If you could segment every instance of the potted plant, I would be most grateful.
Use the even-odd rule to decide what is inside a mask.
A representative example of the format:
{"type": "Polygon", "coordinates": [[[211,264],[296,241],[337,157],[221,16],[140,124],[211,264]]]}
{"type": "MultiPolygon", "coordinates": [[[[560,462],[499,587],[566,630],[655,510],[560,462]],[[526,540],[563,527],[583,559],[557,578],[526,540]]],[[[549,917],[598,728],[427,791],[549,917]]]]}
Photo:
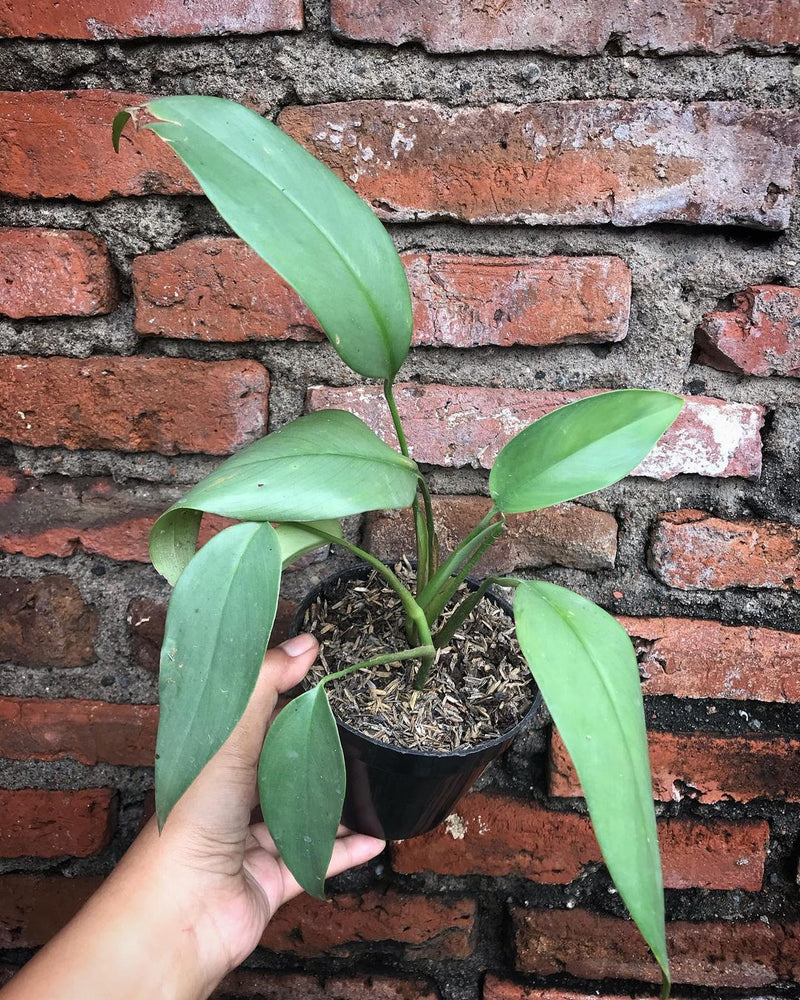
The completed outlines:
{"type": "MultiPolygon", "coordinates": [[[[490,510],[446,558],[439,550],[427,482],[409,452],[392,385],[411,343],[412,313],[408,284],[396,249],[375,214],[344,182],[271,123],[238,104],[206,96],[156,99],[139,109],[120,112],[112,127],[115,147],[132,112],[176,151],[229,225],[303,297],[343,361],[361,376],[381,380],[399,446],[391,448],[350,412],[331,410],[303,416],[226,460],[158,519],[149,538],[152,562],[174,587],[169,606],[160,670],[160,717],[156,764],[156,803],[159,823],[232,731],[253,689],[275,616],[282,568],[322,544],[340,545],[370,566],[395,602],[400,642],[325,675],[282,710],[265,741],[259,780],[264,817],[289,868],[306,891],[320,897],[345,794],[343,749],[326,690],[344,677],[377,668],[417,693],[430,687],[431,672],[468,626],[494,583],[514,589],[513,614],[518,644],[576,766],[603,856],[622,898],[662,967],[665,996],[670,984],[664,936],[663,896],[640,686],[635,654],[626,633],[609,614],[579,595],[547,582],[495,577],[465,591],[464,581],[486,550],[504,532],[506,515],[545,508],[609,486],[634,470],[677,416],[683,401],[669,393],[636,389],[599,393],[552,411],[517,434],[501,449],[489,476],[490,510]],[[415,579],[405,578],[343,537],[340,519],[370,510],[411,508],[416,534],[415,579]],[[195,551],[204,511],[238,520],[195,551]]],[[[513,734],[514,726],[488,741],[495,753],[513,734]]]]}

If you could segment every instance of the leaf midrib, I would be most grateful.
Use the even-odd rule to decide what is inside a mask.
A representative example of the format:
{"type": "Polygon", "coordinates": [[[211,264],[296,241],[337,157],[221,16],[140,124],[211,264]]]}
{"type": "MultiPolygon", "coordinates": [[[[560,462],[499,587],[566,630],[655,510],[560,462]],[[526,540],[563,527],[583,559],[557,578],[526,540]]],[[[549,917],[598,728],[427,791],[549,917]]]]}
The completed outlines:
{"type": "MultiPolygon", "coordinates": [[[[349,255],[339,249],[327,231],[315,221],[301,205],[275,182],[236,151],[226,146],[193,118],[193,123],[197,129],[211,138],[213,142],[229,152],[247,167],[254,171],[291,203],[294,208],[309,221],[314,228],[322,235],[332,250],[342,258],[355,283],[362,293],[375,320],[382,339],[385,352],[393,368],[391,341],[387,326],[383,323],[378,305],[357,272],[349,255]]],[[[167,124],[175,124],[179,127],[185,127],[177,123],[159,119],[167,124]]],[[[290,285],[290,279],[274,268],[290,285]]],[[[161,136],[166,143],[173,144],[173,140],[161,136]]],[[[270,262],[259,252],[259,256],[272,266],[270,262]]],[[[233,223],[226,219],[234,229],[233,223]]],[[[268,148],[264,147],[265,151],[269,153],[268,148]]],[[[222,211],[218,209],[224,218],[222,211]]]]}

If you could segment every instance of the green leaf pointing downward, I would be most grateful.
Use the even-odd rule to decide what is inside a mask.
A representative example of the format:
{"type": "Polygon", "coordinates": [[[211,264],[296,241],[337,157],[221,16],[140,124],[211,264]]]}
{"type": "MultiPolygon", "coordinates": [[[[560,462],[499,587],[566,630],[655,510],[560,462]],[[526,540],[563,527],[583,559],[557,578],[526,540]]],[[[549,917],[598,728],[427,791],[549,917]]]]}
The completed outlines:
{"type": "MultiPolygon", "coordinates": [[[[282,276],[309,306],[342,359],[353,370],[368,377],[393,378],[406,357],[411,342],[412,310],[407,278],[392,240],[369,206],[334,173],[271,122],[234,102],[204,95],[154,99],[146,107],[159,121],[146,125],[169,144],[195,176],[203,190],[230,227],[282,276]]],[[[116,138],[122,127],[115,122],[116,138]]]]}
{"type": "Polygon", "coordinates": [[[231,733],[247,705],[259,673],[276,612],[281,574],[281,550],[272,525],[245,523],[229,527],[214,537],[197,553],[180,576],[170,600],[160,665],[159,688],[160,711],[155,768],[157,815],[162,825],[176,802],[231,733]]]}
{"type": "Polygon", "coordinates": [[[514,607],[517,635],[524,655],[578,773],[600,848],[616,887],[663,970],[667,992],[669,976],[665,937],[663,890],[640,681],[634,649],[624,629],[602,609],[577,594],[550,583],[526,581],[515,590],[514,607]]]}

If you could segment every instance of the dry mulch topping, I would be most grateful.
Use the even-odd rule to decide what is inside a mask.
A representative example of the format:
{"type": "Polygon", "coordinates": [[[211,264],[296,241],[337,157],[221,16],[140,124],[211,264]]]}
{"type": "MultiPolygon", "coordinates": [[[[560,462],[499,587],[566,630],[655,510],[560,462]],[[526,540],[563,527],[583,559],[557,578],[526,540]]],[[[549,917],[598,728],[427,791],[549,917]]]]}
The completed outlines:
{"type": "MultiPolygon", "coordinates": [[[[536,687],[516,641],[512,619],[495,603],[485,597],[457,631],[450,645],[440,650],[423,691],[413,690],[413,679],[420,663],[415,659],[361,669],[326,686],[333,712],[338,719],[374,739],[406,748],[442,752],[471,748],[503,735],[525,716],[536,695],[536,687]]],[[[307,678],[313,684],[327,674],[383,653],[409,648],[404,635],[404,615],[397,595],[374,569],[366,579],[340,581],[306,611],[303,628],[315,635],[320,643],[320,659],[307,678]]],[[[394,569],[409,586],[409,568],[398,566],[394,569]]],[[[457,597],[468,592],[464,586],[457,597]]]]}

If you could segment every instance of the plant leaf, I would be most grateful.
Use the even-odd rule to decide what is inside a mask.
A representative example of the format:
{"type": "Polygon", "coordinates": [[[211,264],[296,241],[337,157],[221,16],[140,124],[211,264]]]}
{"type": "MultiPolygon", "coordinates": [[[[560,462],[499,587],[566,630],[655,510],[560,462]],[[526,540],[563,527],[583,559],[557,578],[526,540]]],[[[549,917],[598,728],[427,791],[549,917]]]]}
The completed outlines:
{"type": "Polygon", "coordinates": [[[173,806],[232,731],[249,701],[261,666],[277,608],[281,569],[280,548],[272,525],[245,523],[226,528],[200,549],[179,577],[169,604],[160,665],[160,710],[155,769],[156,803],[159,825],[163,825],[173,806]]]}
{"type": "Polygon", "coordinates": [[[173,517],[158,519],[151,530],[149,541],[151,560],[161,574],[174,586],[183,571],[195,554],[197,541],[202,515],[201,511],[188,508],[175,510],[173,517]]]}
{"type": "Polygon", "coordinates": [[[297,291],[311,309],[339,355],[354,371],[369,377],[393,379],[409,350],[412,327],[411,299],[405,272],[390,237],[369,206],[329,169],[271,122],[234,102],[214,97],[185,96],[155,99],[146,106],[159,121],[145,125],[165,140],[185,163],[226,222],[297,291]]]}
{"type": "Polygon", "coordinates": [[[345,765],[339,736],[323,685],[319,685],[290,702],[279,714],[269,730],[259,764],[259,784],[262,812],[267,826],[289,870],[305,891],[318,898],[324,898],[324,879],[331,858],[345,794],[345,765]]]}
{"type": "Polygon", "coordinates": [[[276,525],[275,529],[280,547],[283,569],[307,553],[329,544],[326,540],[322,539],[312,531],[315,526],[328,534],[344,537],[339,520],[331,519],[320,521],[276,525]]]}
{"type": "Polygon", "coordinates": [[[655,390],[632,389],[607,392],[582,399],[554,410],[532,423],[508,442],[498,455],[489,477],[490,493],[499,509],[507,513],[537,510],[584,495],[611,485],[630,473],[645,457],[682,410],[683,400],[672,394],[655,390]]]}
{"type": "Polygon", "coordinates": [[[663,889],[641,689],[635,653],[626,632],[609,614],[586,599],[551,583],[526,581],[515,590],[514,609],[517,636],[524,655],[578,773],[603,858],[622,898],[669,981],[664,922],[663,889]]]}
{"type": "Polygon", "coordinates": [[[119,154],[119,143],[122,133],[128,122],[132,117],[130,111],[126,110],[120,110],[115,116],[112,123],[112,144],[115,152],[119,154]]]}
{"type": "Polygon", "coordinates": [[[242,520],[284,522],[339,518],[373,509],[396,509],[410,506],[414,498],[418,476],[417,464],[382,442],[360,419],[346,411],[326,410],[300,418],[243,449],[223,463],[157,520],[150,535],[153,566],[162,574],[173,573],[185,555],[185,535],[180,527],[170,525],[186,509],[211,513],[242,520]],[[183,544],[182,552],[170,552],[169,545],[183,544]]]}

